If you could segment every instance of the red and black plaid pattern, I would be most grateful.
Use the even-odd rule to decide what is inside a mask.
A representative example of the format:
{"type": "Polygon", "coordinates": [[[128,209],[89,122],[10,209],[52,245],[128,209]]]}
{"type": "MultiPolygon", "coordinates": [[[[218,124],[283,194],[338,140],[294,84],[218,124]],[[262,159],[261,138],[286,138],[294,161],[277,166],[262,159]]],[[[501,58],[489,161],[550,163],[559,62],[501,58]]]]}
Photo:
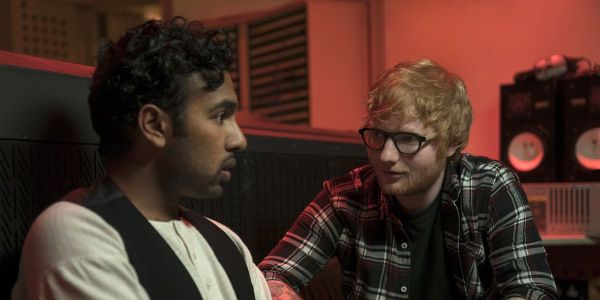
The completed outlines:
{"type": "MultiPolygon", "coordinates": [[[[501,163],[485,158],[464,154],[460,159],[447,165],[444,185],[442,189],[442,219],[447,266],[460,298],[471,299],[498,299],[514,296],[530,299],[557,299],[556,287],[546,259],[546,253],[536,227],[524,193],[515,174],[501,163]]],[[[324,188],[302,213],[278,244],[259,265],[267,279],[278,279],[286,282],[297,289],[307,284],[333,256],[337,256],[342,266],[342,291],[347,299],[408,299],[410,293],[407,289],[410,279],[410,251],[403,248],[403,243],[408,243],[408,236],[398,221],[389,213],[388,204],[393,198],[383,194],[379,188],[372,168],[367,165],[353,170],[349,174],[324,182],[324,188]]]]}

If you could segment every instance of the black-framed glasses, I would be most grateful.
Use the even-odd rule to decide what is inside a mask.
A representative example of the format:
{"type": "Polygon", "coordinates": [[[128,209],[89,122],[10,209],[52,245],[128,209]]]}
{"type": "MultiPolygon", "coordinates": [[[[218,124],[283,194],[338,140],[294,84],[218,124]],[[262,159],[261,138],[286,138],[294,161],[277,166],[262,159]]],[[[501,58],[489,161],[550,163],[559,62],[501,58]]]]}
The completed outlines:
{"type": "Polygon", "coordinates": [[[359,132],[362,137],[364,144],[369,148],[373,150],[382,150],[388,138],[391,138],[399,153],[406,155],[413,155],[417,153],[428,139],[425,137],[414,133],[404,132],[389,133],[378,129],[365,127],[359,130],[359,132]]]}

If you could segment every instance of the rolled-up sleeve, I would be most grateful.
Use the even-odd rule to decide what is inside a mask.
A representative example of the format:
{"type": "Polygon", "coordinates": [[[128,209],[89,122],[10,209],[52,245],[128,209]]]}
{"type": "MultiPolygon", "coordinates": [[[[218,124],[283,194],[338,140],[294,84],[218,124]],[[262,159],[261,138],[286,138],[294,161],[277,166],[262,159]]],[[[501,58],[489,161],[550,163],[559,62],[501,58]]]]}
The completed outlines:
{"type": "Polygon", "coordinates": [[[322,191],[316,197],[304,210],[295,221],[290,229],[258,266],[267,280],[276,279],[286,282],[297,291],[306,284],[319,272],[335,253],[337,244],[342,228],[342,222],[336,214],[327,191],[322,191]]]}

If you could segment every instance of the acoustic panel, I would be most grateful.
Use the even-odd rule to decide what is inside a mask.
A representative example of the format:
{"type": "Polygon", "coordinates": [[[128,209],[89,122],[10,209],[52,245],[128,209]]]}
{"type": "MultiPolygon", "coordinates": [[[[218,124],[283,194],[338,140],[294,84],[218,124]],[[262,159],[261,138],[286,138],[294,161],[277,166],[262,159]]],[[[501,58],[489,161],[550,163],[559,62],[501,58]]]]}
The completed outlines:
{"type": "Polygon", "coordinates": [[[309,124],[308,77],[306,7],[302,7],[248,23],[248,54],[249,60],[250,110],[266,118],[280,123],[297,124],[309,124]]]}
{"type": "Polygon", "coordinates": [[[0,298],[7,299],[16,278],[20,253],[25,236],[33,220],[46,208],[68,192],[78,187],[87,187],[104,174],[104,169],[94,145],[60,144],[0,139],[0,234],[2,238],[0,244],[0,298]]]}
{"type": "Polygon", "coordinates": [[[0,111],[3,115],[0,119],[0,139],[7,139],[72,143],[98,143],[98,138],[92,128],[88,111],[87,96],[89,92],[90,79],[66,74],[36,70],[8,65],[0,65],[0,94],[3,98],[0,102],[0,111]]]}

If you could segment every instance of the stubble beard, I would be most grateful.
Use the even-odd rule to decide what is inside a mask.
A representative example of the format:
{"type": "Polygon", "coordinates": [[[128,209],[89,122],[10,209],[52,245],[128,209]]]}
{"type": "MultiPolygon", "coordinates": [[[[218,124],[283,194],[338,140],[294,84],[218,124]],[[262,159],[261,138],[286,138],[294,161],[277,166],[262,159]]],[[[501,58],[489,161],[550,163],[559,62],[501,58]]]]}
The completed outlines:
{"type": "Polygon", "coordinates": [[[219,179],[220,173],[214,174],[205,174],[202,169],[202,163],[194,160],[198,157],[188,153],[185,143],[186,137],[179,137],[180,141],[172,145],[166,154],[167,158],[164,162],[161,175],[162,179],[161,181],[172,194],[180,199],[184,198],[201,199],[216,199],[221,197],[223,193],[223,188],[219,179]]]}
{"type": "MultiPolygon", "coordinates": [[[[422,168],[422,172],[415,173],[415,172],[408,173],[405,177],[394,183],[380,184],[380,187],[383,192],[388,195],[399,196],[413,196],[423,194],[431,188],[432,186],[445,170],[445,158],[439,158],[430,164],[422,168]]],[[[382,182],[380,179],[378,182],[382,182]]]]}

